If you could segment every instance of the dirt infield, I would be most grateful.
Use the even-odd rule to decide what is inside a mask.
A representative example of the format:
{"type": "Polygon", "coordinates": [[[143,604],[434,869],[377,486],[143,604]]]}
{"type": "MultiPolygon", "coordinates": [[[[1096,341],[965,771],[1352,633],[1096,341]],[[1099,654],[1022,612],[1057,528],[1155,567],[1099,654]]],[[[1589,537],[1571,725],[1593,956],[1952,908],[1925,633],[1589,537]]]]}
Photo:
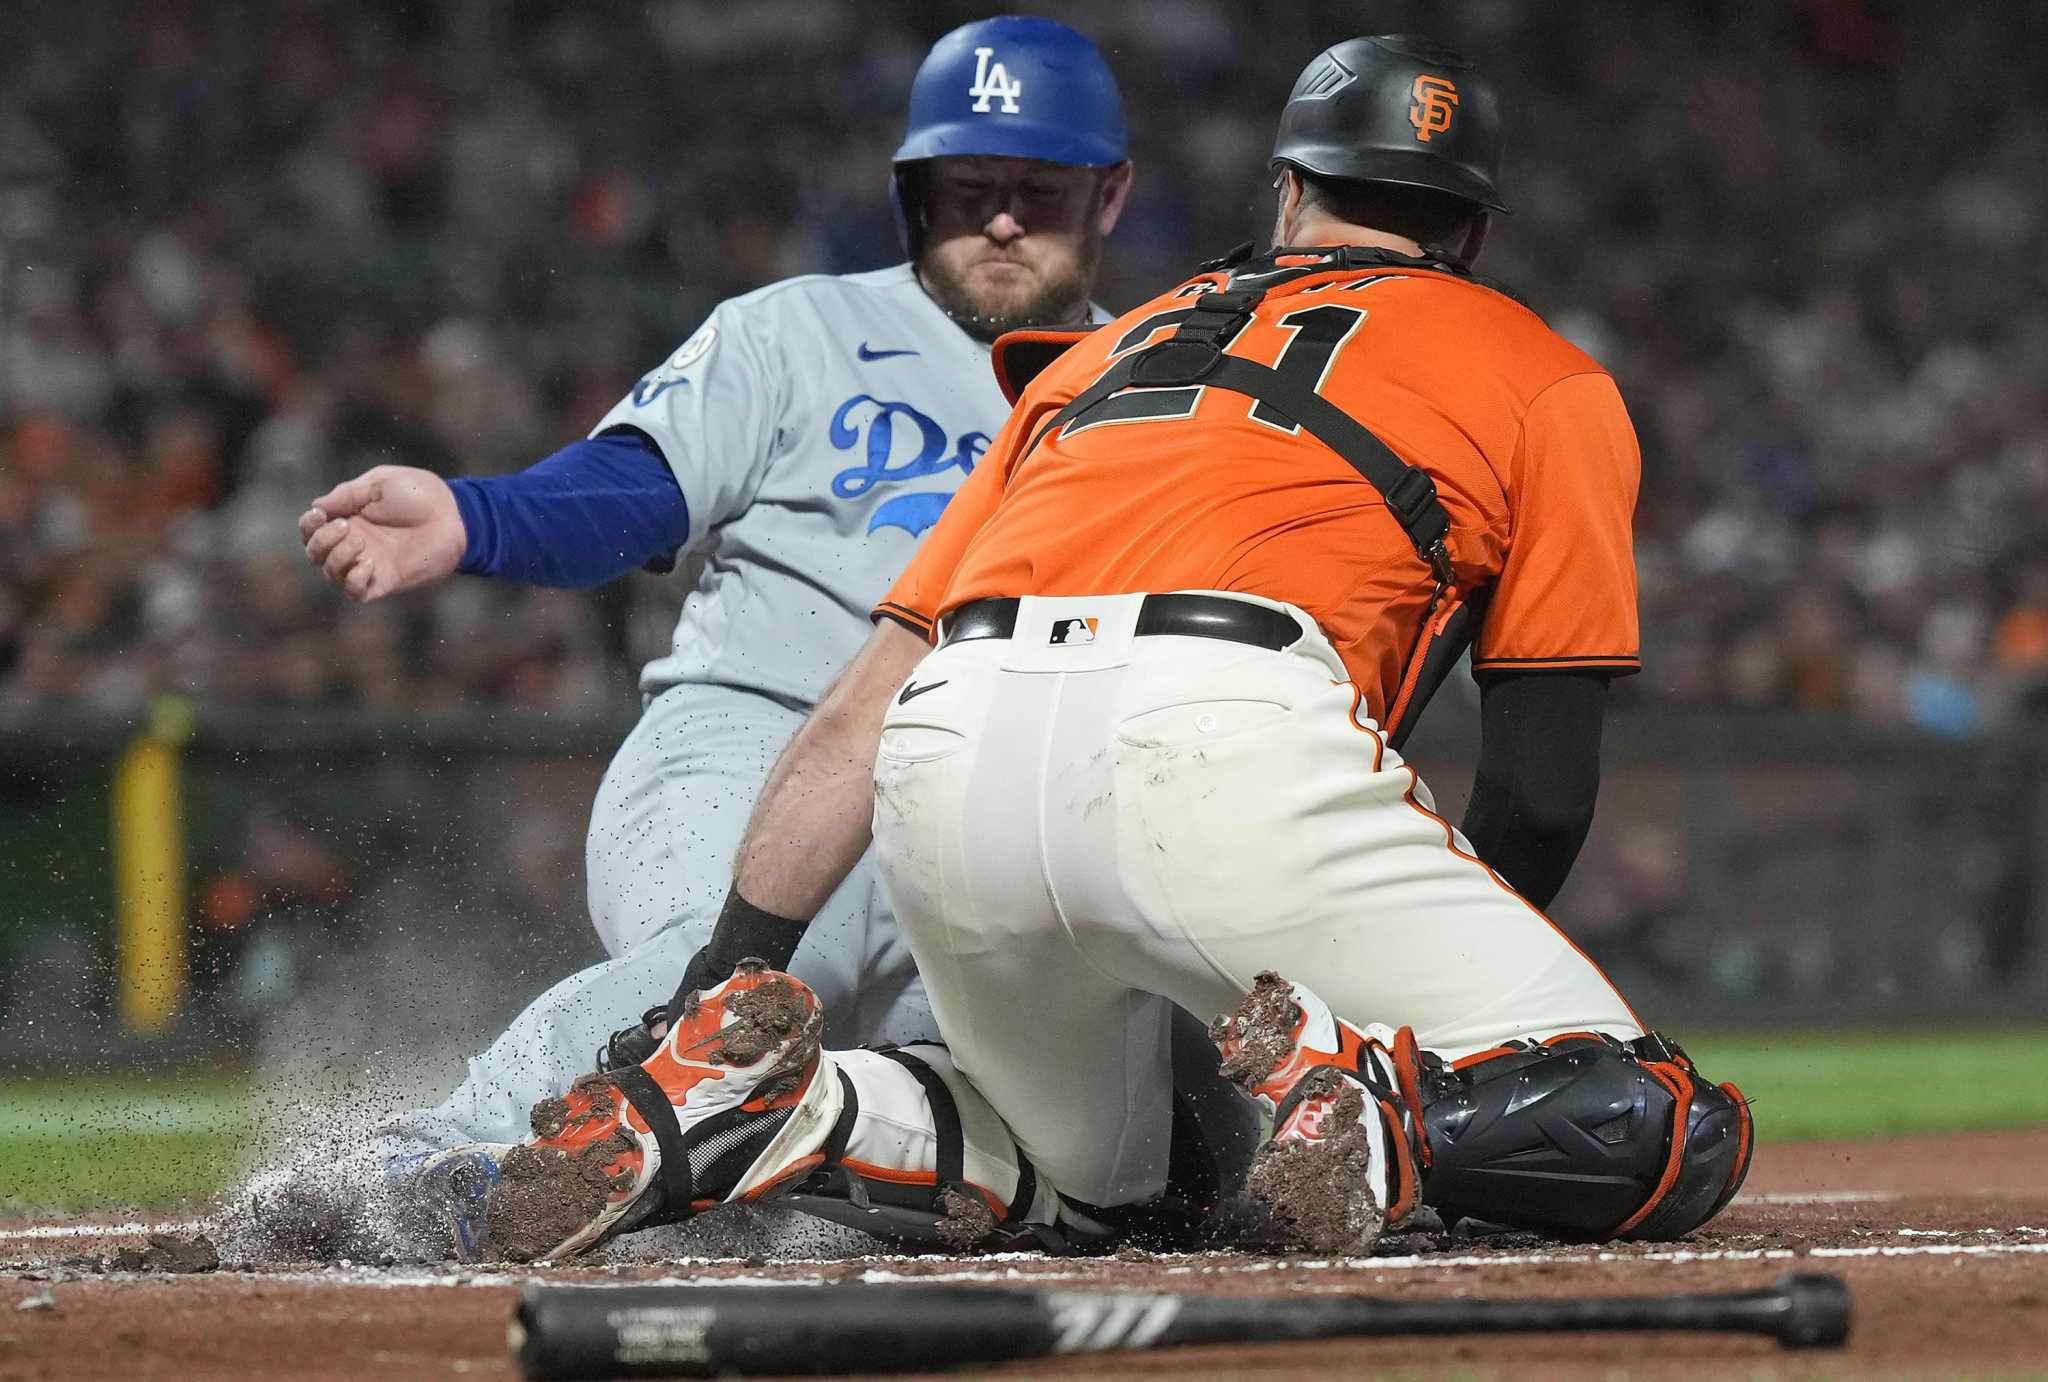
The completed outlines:
{"type": "Polygon", "coordinates": [[[1270,1295],[1343,1291],[1405,1296],[1626,1294],[1750,1288],[1792,1268],[1836,1272],[1851,1284],[1857,1311],[1847,1351],[1795,1355],[1761,1339],[1659,1335],[1455,1338],[1198,1348],[1018,1366],[1014,1373],[1071,1378],[1159,1374],[1306,1377],[1380,1370],[1411,1378],[2014,1377],[2048,1374],[2048,1130],[2027,1132],[1762,1148],[1745,1196],[1709,1230],[1679,1245],[1555,1249],[1523,1239],[1384,1242],[1385,1256],[1339,1263],[1230,1255],[1119,1260],[876,1258],[823,1262],[736,1261],[638,1264],[568,1271],[371,1268],[81,1272],[78,1259],[141,1248],[149,1226],[0,1222],[0,1382],[55,1378],[298,1379],[435,1376],[516,1378],[504,1333],[520,1283],[538,1276],[571,1280],[1021,1281],[1270,1295]]]}

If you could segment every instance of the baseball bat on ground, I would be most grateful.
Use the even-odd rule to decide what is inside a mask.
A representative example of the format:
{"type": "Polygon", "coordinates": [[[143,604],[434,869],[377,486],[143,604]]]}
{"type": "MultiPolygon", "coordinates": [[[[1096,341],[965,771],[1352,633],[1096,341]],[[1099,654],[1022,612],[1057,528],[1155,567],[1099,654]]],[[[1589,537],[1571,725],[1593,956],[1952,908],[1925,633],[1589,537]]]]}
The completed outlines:
{"type": "Polygon", "coordinates": [[[1769,1335],[1786,1347],[1838,1346],[1848,1336],[1850,1296],[1840,1278],[1795,1272],[1766,1289],[1737,1293],[1605,1298],[1405,1300],[1342,1296],[1245,1297],[939,1286],[527,1286],[510,1333],[528,1379],[863,1373],[924,1370],[1041,1357],[1176,1345],[1371,1336],[1554,1331],[1733,1331],[1769,1335]]]}

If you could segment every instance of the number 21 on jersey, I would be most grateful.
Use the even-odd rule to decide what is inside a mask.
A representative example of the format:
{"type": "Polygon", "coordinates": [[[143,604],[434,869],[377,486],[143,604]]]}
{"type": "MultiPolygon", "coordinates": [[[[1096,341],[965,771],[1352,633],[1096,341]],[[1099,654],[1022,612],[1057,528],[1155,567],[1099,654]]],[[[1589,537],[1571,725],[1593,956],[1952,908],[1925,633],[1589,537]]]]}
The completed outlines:
{"type": "MultiPolygon", "coordinates": [[[[1273,323],[1289,335],[1272,368],[1319,393],[1339,353],[1345,348],[1368,315],[1364,308],[1324,302],[1287,312],[1273,323]]],[[[1208,391],[1205,385],[1164,388],[1131,388],[1110,397],[1061,430],[1062,439],[1099,426],[1192,418],[1208,391]]],[[[1192,309],[1182,308],[1160,312],[1138,323],[1121,339],[1105,364],[1111,364],[1131,350],[1147,344],[1156,334],[1184,320],[1192,309]]],[[[1254,422],[1291,435],[1300,432],[1297,424],[1269,403],[1253,402],[1249,416],[1254,422]]],[[[1226,349],[1235,353],[1247,334],[1241,330],[1226,349]]]]}

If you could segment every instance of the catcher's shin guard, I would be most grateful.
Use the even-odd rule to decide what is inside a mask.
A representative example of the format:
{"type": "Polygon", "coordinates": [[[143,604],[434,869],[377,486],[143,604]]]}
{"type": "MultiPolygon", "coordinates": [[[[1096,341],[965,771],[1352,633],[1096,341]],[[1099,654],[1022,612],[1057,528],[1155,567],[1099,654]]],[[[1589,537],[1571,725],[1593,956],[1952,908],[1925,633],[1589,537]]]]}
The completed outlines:
{"type": "Polygon", "coordinates": [[[1753,1133],[1748,1105],[1734,1085],[1706,1083],[1680,1049],[1654,1033],[1630,1043],[1595,1034],[1568,1034],[1537,1043],[1516,1043],[1444,1066],[1430,1058],[1422,1079],[1425,1125],[1430,1159],[1423,1198],[1448,1223],[1466,1217],[1576,1240],[1677,1238],[1705,1224],[1733,1198],[1748,1171],[1753,1133]]]}
{"type": "Polygon", "coordinates": [[[1065,1247],[1055,1222],[1068,1218],[1056,1193],[1012,1139],[1004,1122],[954,1067],[944,1047],[932,1042],[832,1052],[826,1057],[841,1093],[838,1117],[806,1174],[777,1200],[783,1206],[872,1234],[903,1247],[958,1251],[1019,1246],[1065,1247]]]}

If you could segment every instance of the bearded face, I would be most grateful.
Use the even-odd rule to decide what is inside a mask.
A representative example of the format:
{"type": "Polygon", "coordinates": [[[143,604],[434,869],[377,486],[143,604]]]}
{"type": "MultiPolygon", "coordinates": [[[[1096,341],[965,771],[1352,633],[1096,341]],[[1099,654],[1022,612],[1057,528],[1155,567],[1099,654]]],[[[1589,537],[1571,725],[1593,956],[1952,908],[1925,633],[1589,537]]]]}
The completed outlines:
{"type": "Polygon", "coordinates": [[[1084,319],[1104,240],[1120,215],[1131,183],[1128,163],[1106,168],[1074,167],[1024,159],[979,156],[932,159],[922,171],[923,246],[917,267],[923,287],[952,319],[977,339],[991,341],[1006,331],[1023,327],[1074,324],[1084,319]]]}

